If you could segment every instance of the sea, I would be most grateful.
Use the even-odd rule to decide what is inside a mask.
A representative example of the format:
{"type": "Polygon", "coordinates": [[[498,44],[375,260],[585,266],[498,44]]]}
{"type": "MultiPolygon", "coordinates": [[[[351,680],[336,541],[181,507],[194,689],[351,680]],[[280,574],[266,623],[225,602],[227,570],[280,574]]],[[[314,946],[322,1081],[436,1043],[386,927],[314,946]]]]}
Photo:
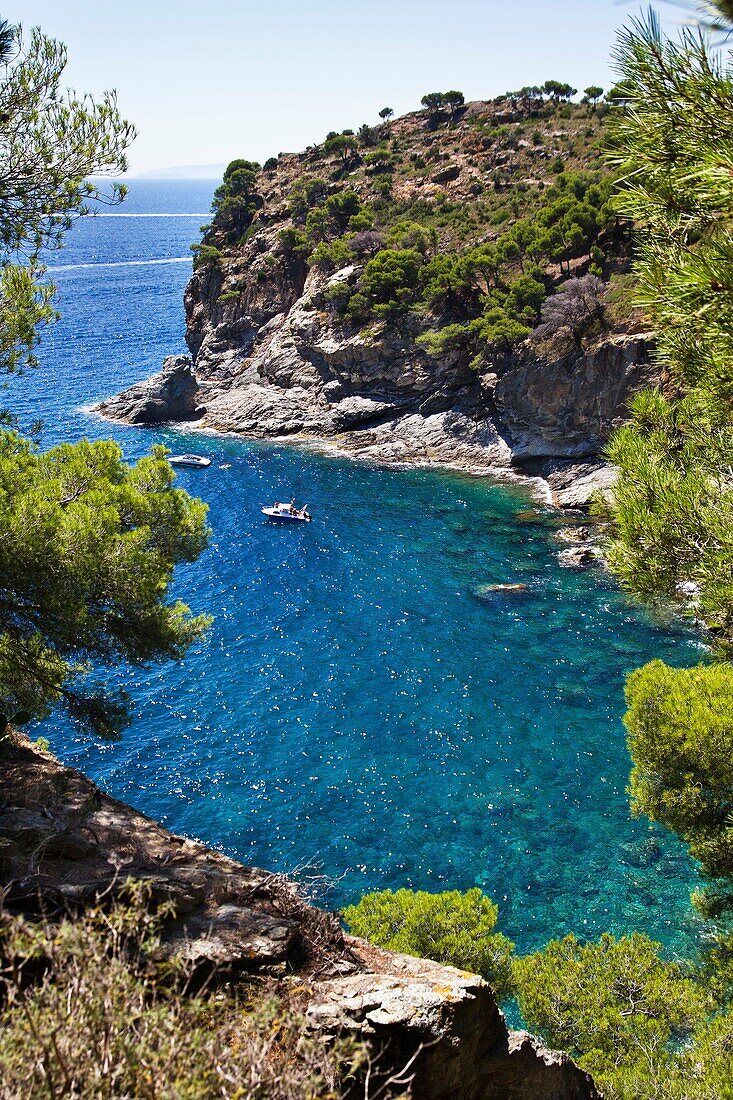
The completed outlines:
{"type": "Polygon", "coordinates": [[[636,930],[648,933],[674,954],[687,951],[701,931],[688,899],[697,876],[684,847],[662,829],[630,815],[627,787],[630,765],[622,722],[624,675],[655,656],[681,666],[705,659],[700,639],[683,623],[624,596],[603,571],[575,572],[558,567],[557,518],[537,507],[526,488],[439,470],[382,468],[295,445],[271,444],[171,428],[137,429],[103,422],[88,406],[155,372],[166,355],[185,352],[182,292],[191,273],[190,247],[208,217],[214,182],[132,180],[125,204],[80,221],[47,264],[57,287],[61,320],[43,333],[39,368],[12,382],[4,397],[25,427],[41,417],[43,448],[66,440],[112,437],[132,463],[158,443],[208,456],[210,468],[177,470],[176,483],[208,503],[212,542],[197,562],[177,569],[172,595],[214,616],[209,633],[178,663],[112,669],[110,683],[128,688],[133,701],[133,721],[117,742],[98,743],[57,712],[33,728],[64,761],[91,775],[106,791],[182,833],[250,864],[321,881],[323,905],[342,908],[370,890],[405,887],[434,891],[480,887],[500,905],[499,928],[527,952],[571,931],[584,938],[636,930]],[[312,524],[274,527],[261,514],[261,506],[294,496],[310,508],[312,524]],[[525,595],[487,594],[485,585],[526,583],[525,595]]]}

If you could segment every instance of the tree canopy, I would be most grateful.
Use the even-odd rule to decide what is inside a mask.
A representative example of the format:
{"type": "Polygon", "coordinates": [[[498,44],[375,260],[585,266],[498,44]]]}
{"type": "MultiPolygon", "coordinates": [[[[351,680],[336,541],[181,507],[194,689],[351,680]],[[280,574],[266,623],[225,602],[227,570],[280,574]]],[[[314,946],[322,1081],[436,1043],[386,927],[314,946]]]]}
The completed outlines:
{"type": "Polygon", "coordinates": [[[550,942],[544,950],[515,962],[519,1007],[528,1026],[539,1033],[549,1044],[572,1053],[582,1067],[591,1072],[606,1097],[620,1100],[700,1098],[713,1095],[707,1092],[659,1091],[675,1077],[681,1085],[684,1073],[676,1054],[679,1044],[705,1021],[706,999],[698,985],[679,964],[661,959],[660,945],[637,933],[617,939],[607,933],[596,942],[583,944],[573,935],[550,942]]]}
{"type": "MultiPolygon", "coordinates": [[[[65,444],[45,452],[9,429],[0,430],[0,727],[13,718],[41,716],[59,701],[76,720],[100,734],[114,733],[126,719],[127,700],[99,680],[102,666],[122,660],[135,663],[180,656],[206,625],[206,617],[192,615],[181,601],[167,602],[167,591],[175,564],[195,560],[207,541],[206,506],[173,487],[173,473],[160,447],[131,467],[122,462],[120,449],[112,442],[65,444]]],[[[125,151],[135,131],[118,113],[113,92],[98,102],[63,91],[60,84],[66,61],[66,48],[34,29],[26,45],[21,29],[0,22],[0,372],[14,372],[33,364],[41,324],[52,319],[53,285],[43,281],[41,250],[60,246],[74,219],[88,212],[90,199],[117,203],[125,191],[113,185],[107,195],[87,178],[90,174],[125,171],[125,151]]]]}
{"type": "MultiPolygon", "coordinates": [[[[733,68],[713,52],[703,32],[687,28],[676,42],[665,38],[653,13],[622,33],[617,52],[626,106],[612,122],[613,159],[622,174],[618,208],[637,222],[640,298],[655,329],[658,360],[666,376],[665,390],[639,395],[632,405],[632,421],[613,438],[608,455],[620,469],[611,509],[610,563],[625,587],[648,596],[670,596],[681,590],[693,593],[693,609],[710,627],[723,657],[733,644],[733,488],[730,462],[733,434],[733,188],[727,167],[733,157],[733,68]]],[[[637,808],[664,822],[686,840],[709,876],[728,876],[729,886],[715,889],[714,907],[733,907],[733,865],[727,852],[727,816],[731,810],[726,713],[730,707],[730,666],[679,672],[655,661],[629,679],[627,721],[635,769],[632,787],[637,808]]]]}
{"type": "Polygon", "coordinates": [[[67,59],[66,47],[34,29],[27,40],[20,28],[0,20],[0,278],[0,372],[12,373],[34,363],[39,327],[55,318],[52,302],[54,287],[44,279],[40,250],[58,247],[74,219],[88,212],[90,199],[114,204],[124,196],[124,188],[112,182],[107,192],[88,178],[94,175],[124,173],[126,166],[125,151],[136,134],[133,127],[119,115],[114,92],[105,93],[98,102],[63,89],[61,82],[67,59]]]}
{"type": "Polygon", "coordinates": [[[494,988],[500,999],[512,993],[511,956],[514,944],[495,930],[498,914],[498,907],[477,888],[465,892],[449,891],[436,894],[402,889],[395,892],[388,890],[368,894],[362,897],[358,904],[345,909],[344,917],[353,933],[390,950],[425,957],[483,975],[494,988]]]}
{"type": "Polygon", "coordinates": [[[630,780],[634,812],[645,814],[672,829],[690,845],[690,851],[712,883],[705,895],[697,900],[707,914],[733,906],[733,830],[730,823],[733,810],[733,666],[727,663],[676,670],[657,660],[634,672],[627,680],[626,693],[628,708],[625,718],[634,766],[630,780]]]}
{"type": "Polygon", "coordinates": [[[139,664],[162,658],[179,658],[207,623],[205,616],[192,617],[183,603],[163,600],[176,563],[195,560],[206,543],[205,505],[172,486],[173,474],[162,446],[130,468],[122,462],[119,447],[111,442],[65,444],[42,453],[13,433],[0,432],[0,711],[8,717],[22,710],[38,716],[59,700],[73,717],[102,735],[115,732],[126,715],[126,700],[100,684],[81,681],[96,664],[122,660],[139,664]]]}
{"type": "Polygon", "coordinates": [[[260,167],[258,163],[242,159],[237,159],[229,163],[225,170],[222,183],[214,192],[212,207],[214,215],[212,230],[205,235],[204,240],[205,244],[222,237],[226,243],[236,243],[248,229],[256,212],[263,204],[256,188],[257,174],[260,167]]]}

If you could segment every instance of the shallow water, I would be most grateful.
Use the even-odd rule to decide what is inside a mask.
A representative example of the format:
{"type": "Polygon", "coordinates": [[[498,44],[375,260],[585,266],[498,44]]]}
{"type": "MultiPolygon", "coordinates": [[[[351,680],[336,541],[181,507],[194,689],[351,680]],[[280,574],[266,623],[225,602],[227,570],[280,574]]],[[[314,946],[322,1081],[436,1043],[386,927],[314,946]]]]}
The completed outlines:
{"type": "Polygon", "coordinates": [[[381,469],[308,451],[212,436],[122,428],[89,417],[80,408],[158,369],[162,356],[184,350],[182,292],[191,268],[184,258],[203,216],[211,197],[206,183],[132,183],[128,213],[162,212],[175,217],[106,217],[78,225],[63,253],[53,259],[64,319],[43,338],[41,370],[13,384],[8,399],[26,422],[40,414],[46,422],[45,441],[112,434],[132,460],[158,440],[212,457],[209,470],[178,470],[178,482],[210,503],[211,549],[176,576],[176,594],[216,617],[211,631],[182,664],[113,673],[133,694],[137,716],[119,743],[96,746],[55,716],[39,728],[62,758],[88,772],[108,791],[190,835],[252,863],[285,870],[315,860],[335,882],[329,904],[343,904],[376,887],[465,888],[478,883],[501,905],[501,928],[525,950],[571,930],[585,935],[643,929],[678,950],[697,932],[687,896],[694,873],[682,847],[661,830],[630,820],[625,788],[629,766],[621,721],[624,672],[655,656],[682,665],[700,658],[699,642],[683,628],[659,625],[599,573],[578,574],[558,568],[553,516],[517,523],[516,514],[532,506],[524,489],[446,473],[381,469]],[[293,495],[309,505],[315,522],[295,529],[267,525],[260,505],[293,495]],[[482,585],[526,582],[529,593],[482,595],[482,585]]]}

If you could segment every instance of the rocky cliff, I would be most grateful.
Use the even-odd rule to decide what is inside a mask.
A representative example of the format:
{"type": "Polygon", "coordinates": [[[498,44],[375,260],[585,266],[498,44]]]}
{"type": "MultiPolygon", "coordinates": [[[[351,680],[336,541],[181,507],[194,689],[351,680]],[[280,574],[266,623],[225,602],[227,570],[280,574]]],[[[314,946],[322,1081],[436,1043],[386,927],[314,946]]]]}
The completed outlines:
{"type": "MultiPolygon", "coordinates": [[[[355,137],[350,156],[328,155],[329,143],[295,156],[280,156],[256,176],[247,230],[233,243],[220,207],[184,296],[190,356],[168,359],[160,375],[98,405],[102,415],[144,425],[172,420],[251,437],[323,440],[377,462],[435,463],[507,475],[533,466],[542,476],[581,463],[588,490],[597,484],[598,457],[610,430],[624,419],[630,394],[657,379],[648,357],[648,340],[631,310],[620,321],[601,293],[589,323],[560,327],[551,341],[526,338],[540,303],[514,308],[512,339],[493,336],[472,356],[468,348],[481,317],[508,316],[506,303],[526,291],[528,277],[543,295],[557,292],[602,258],[608,290],[624,265],[627,243],[588,182],[604,175],[595,143],[603,123],[595,110],[575,106],[500,101],[470,104],[442,121],[422,112],[373,129],[361,153],[355,137]],[[364,300],[364,270],[386,253],[415,259],[422,272],[409,287],[391,288],[392,299],[354,311],[354,301],[364,300]],[[522,241],[535,216],[556,242],[544,260],[517,257],[515,238],[522,241]],[[575,192],[584,194],[577,223],[594,215],[595,237],[572,225],[578,244],[561,248],[562,231],[552,222],[576,203],[575,192]],[[471,272],[457,291],[438,294],[429,279],[447,257],[471,272]],[[475,258],[477,249],[495,249],[505,258],[503,274],[490,275],[475,258]],[[443,333],[451,320],[456,346],[427,347],[424,337],[443,333]],[[528,141],[528,125],[539,127],[528,141]]],[[[589,495],[582,488],[569,497],[576,504],[589,495]]]]}
{"type": "Polygon", "coordinates": [[[395,955],[343,935],[335,918],[305,903],[291,884],[281,876],[241,865],[195,841],[174,836],[148,818],[108,796],[82,774],[63,765],[50,754],[20,739],[0,744],[0,875],[5,907],[32,917],[41,910],[69,912],[113,895],[130,878],[147,883],[153,902],[172,903],[163,934],[164,949],[206,977],[215,970],[236,980],[237,975],[270,975],[306,991],[308,1027],[328,1040],[353,1032],[382,1054],[381,1070],[387,1075],[408,1065],[415,1100],[598,1100],[591,1080],[564,1055],[547,1050],[526,1034],[509,1032],[488,985],[476,976],[424,960],[395,955]]]}

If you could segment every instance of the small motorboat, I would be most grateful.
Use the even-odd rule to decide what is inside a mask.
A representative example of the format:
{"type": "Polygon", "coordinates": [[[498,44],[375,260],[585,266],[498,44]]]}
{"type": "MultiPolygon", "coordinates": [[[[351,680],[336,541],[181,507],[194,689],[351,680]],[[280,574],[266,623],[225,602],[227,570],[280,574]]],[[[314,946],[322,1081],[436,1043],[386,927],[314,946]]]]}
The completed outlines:
{"type": "Polygon", "coordinates": [[[211,460],[205,457],[193,454],[182,454],[178,455],[172,455],[168,456],[168,462],[173,465],[204,468],[211,465],[211,460]]]}
{"type": "Polygon", "coordinates": [[[286,522],[310,522],[312,517],[307,511],[307,505],[300,509],[295,506],[294,500],[291,504],[276,502],[272,507],[263,507],[262,512],[267,518],[275,521],[286,522]]]}

